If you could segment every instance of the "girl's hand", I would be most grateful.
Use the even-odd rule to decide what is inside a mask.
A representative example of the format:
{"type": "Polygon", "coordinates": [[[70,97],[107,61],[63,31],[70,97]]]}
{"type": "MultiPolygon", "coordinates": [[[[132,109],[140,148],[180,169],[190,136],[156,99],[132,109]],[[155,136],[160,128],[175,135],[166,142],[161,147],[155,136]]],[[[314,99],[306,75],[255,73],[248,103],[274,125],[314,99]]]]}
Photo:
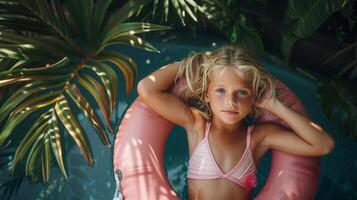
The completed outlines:
{"type": "Polygon", "coordinates": [[[270,90],[266,90],[260,99],[258,99],[255,103],[255,104],[258,108],[265,109],[269,111],[271,111],[273,110],[275,105],[279,100],[273,94],[270,90]]]}

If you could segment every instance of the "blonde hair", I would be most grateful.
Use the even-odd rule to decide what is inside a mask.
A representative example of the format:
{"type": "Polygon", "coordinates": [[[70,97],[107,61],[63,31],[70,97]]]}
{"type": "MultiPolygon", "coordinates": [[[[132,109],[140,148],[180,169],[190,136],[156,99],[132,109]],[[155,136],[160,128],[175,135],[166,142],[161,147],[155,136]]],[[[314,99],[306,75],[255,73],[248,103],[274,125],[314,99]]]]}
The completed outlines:
{"type": "MultiPolygon", "coordinates": [[[[192,107],[200,111],[207,120],[211,120],[211,112],[209,106],[205,101],[205,96],[211,77],[212,71],[219,70],[229,67],[237,69],[250,79],[252,82],[252,88],[254,95],[254,99],[259,101],[262,97],[265,90],[270,89],[275,99],[275,88],[272,82],[271,76],[267,71],[263,69],[259,63],[248,51],[248,50],[241,47],[229,45],[226,45],[216,50],[206,52],[194,53],[181,61],[178,73],[175,79],[186,78],[187,83],[182,90],[184,93],[184,101],[192,107]]],[[[252,117],[256,117],[257,113],[257,109],[253,104],[253,108],[250,114],[252,117]]]]}

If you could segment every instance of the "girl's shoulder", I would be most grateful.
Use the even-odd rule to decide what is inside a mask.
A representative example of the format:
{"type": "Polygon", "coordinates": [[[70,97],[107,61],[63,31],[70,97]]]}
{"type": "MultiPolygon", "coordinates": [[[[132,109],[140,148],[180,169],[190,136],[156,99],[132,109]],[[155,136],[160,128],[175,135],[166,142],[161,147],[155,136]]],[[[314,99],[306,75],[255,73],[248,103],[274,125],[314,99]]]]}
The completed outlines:
{"type": "Polygon", "coordinates": [[[263,141],[269,133],[278,127],[280,127],[276,124],[271,122],[261,122],[263,123],[258,123],[254,124],[254,127],[252,131],[252,147],[256,147],[263,142],[263,141]]]}
{"type": "Polygon", "coordinates": [[[254,127],[252,131],[252,133],[256,134],[257,135],[263,134],[269,132],[271,130],[284,128],[282,127],[277,124],[273,122],[258,122],[260,123],[256,123],[253,125],[254,127]]]}
{"type": "Polygon", "coordinates": [[[269,146],[263,145],[265,144],[264,141],[267,135],[275,126],[278,126],[276,124],[269,122],[265,122],[263,123],[258,123],[254,124],[254,127],[252,131],[251,138],[251,147],[254,153],[254,157],[257,163],[261,158],[262,158],[265,153],[269,150],[269,146]]]}
{"type": "Polygon", "coordinates": [[[189,135],[194,135],[195,138],[202,138],[204,137],[204,133],[206,124],[206,119],[202,116],[201,111],[200,111],[195,108],[191,107],[191,110],[190,108],[193,118],[193,120],[191,124],[190,130],[186,130],[189,135]]]}

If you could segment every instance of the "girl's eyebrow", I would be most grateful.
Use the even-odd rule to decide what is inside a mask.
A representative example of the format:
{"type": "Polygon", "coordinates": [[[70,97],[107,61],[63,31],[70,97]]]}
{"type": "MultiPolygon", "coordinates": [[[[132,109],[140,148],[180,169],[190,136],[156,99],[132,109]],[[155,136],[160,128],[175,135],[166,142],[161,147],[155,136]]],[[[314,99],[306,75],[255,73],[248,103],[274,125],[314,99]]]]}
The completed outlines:
{"type": "MultiPolygon", "coordinates": [[[[227,85],[222,84],[218,84],[213,87],[224,87],[227,85]]],[[[248,87],[245,86],[241,87],[238,89],[243,89],[252,90],[248,87]]]]}

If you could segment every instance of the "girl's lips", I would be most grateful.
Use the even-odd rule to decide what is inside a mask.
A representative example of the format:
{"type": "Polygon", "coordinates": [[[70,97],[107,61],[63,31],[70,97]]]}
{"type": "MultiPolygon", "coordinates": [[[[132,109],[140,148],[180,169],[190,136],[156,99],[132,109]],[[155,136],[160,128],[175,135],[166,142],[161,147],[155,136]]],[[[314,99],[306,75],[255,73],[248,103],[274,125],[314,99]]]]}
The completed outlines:
{"type": "Polygon", "coordinates": [[[239,113],[236,111],[222,110],[222,112],[223,112],[230,115],[236,115],[239,113]]]}

